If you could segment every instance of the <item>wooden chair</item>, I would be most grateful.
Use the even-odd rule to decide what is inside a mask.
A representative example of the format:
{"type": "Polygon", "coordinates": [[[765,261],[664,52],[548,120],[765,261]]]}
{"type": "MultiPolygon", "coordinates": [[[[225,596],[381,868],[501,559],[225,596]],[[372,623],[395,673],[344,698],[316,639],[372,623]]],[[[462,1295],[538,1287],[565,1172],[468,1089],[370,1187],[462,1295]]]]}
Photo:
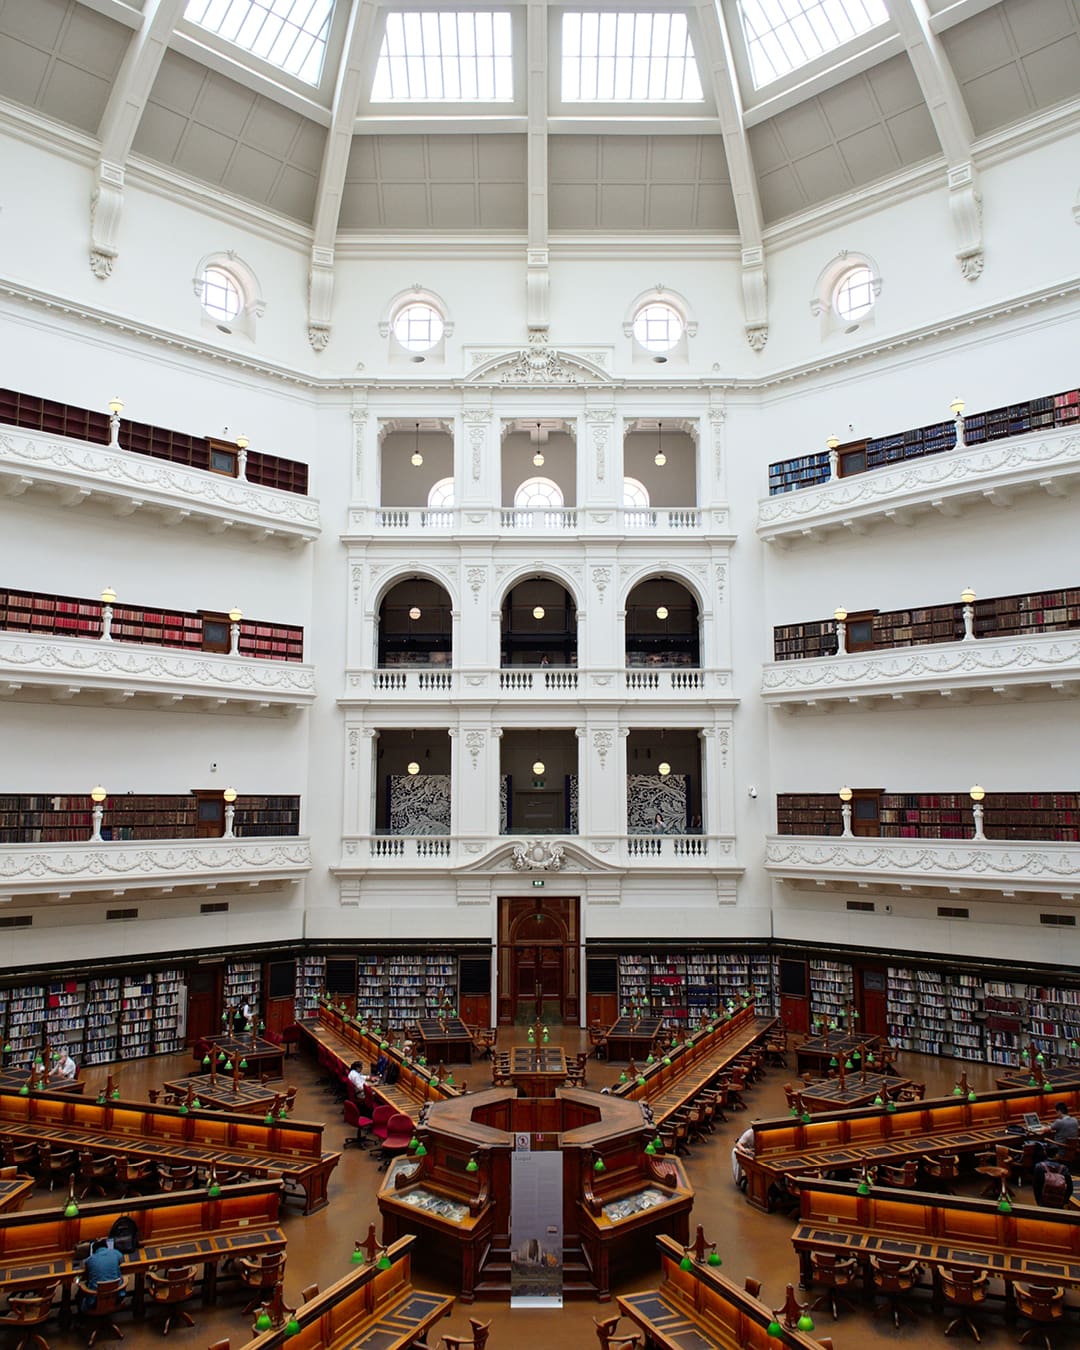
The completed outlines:
{"type": "Polygon", "coordinates": [[[283,1282],[286,1256],[285,1252],[280,1251],[272,1253],[263,1253],[254,1258],[241,1258],[236,1264],[242,1283],[253,1292],[253,1296],[242,1310],[243,1315],[247,1315],[272,1295],[275,1288],[283,1282]]]}
{"type": "Polygon", "coordinates": [[[979,1329],[972,1319],[971,1310],[986,1301],[989,1282],[989,1272],[971,1267],[942,1267],[939,1271],[941,1290],[946,1302],[958,1310],[958,1314],[945,1329],[945,1335],[949,1337],[958,1327],[968,1331],[977,1343],[981,1340],[979,1329]]]}
{"type": "Polygon", "coordinates": [[[935,1156],[924,1155],[920,1160],[923,1176],[928,1184],[928,1188],[937,1192],[950,1195],[955,1194],[953,1183],[958,1179],[960,1172],[960,1159],[958,1154],[943,1154],[935,1156]]]}
{"type": "Polygon", "coordinates": [[[597,1024],[591,1024],[588,1029],[589,1040],[592,1053],[598,1059],[608,1059],[608,1045],[606,1031],[597,1024]]]}
{"type": "Polygon", "coordinates": [[[924,1100],[926,1091],[926,1083],[917,1083],[913,1082],[899,1088],[893,1099],[898,1102],[912,1102],[924,1100]]]}
{"type": "Polygon", "coordinates": [[[471,1338],[449,1334],[445,1334],[440,1338],[448,1350],[462,1350],[462,1347],[470,1347],[470,1350],[483,1350],[487,1344],[491,1322],[482,1323],[470,1317],[471,1338]]]}
{"type": "Polygon", "coordinates": [[[282,1042],[285,1048],[285,1056],[290,1057],[293,1047],[299,1044],[302,1038],[302,1033],[301,1029],[297,1024],[293,1023],[284,1027],[281,1033],[282,1042]]]}
{"type": "Polygon", "coordinates": [[[56,1149],[47,1141],[41,1141],[38,1145],[39,1168],[40,1180],[48,1180],[49,1191],[53,1190],[55,1184],[58,1179],[65,1180],[74,1172],[77,1162],[74,1149],[56,1149]]]}
{"type": "Polygon", "coordinates": [[[301,1290],[301,1302],[306,1303],[318,1295],[320,1291],[320,1285],[316,1282],[308,1285],[301,1290]]]}
{"type": "Polygon", "coordinates": [[[80,1318],[88,1335],[88,1347],[92,1347],[98,1336],[109,1330],[119,1339],[123,1339],[123,1334],[114,1320],[122,1307],[125,1293],[125,1283],[122,1277],[117,1279],[99,1282],[96,1287],[90,1287],[81,1280],[77,1281],[77,1289],[80,1305],[80,1318]]]}
{"type": "Polygon", "coordinates": [[[1040,1145],[1040,1140],[1030,1139],[1025,1141],[1020,1151],[1010,1150],[1017,1177],[1018,1184],[1023,1185],[1025,1180],[1029,1181],[1033,1180],[1034,1166],[1039,1159],[1040,1145]]]}
{"type": "Polygon", "coordinates": [[[293,1085],[287,1085],[286,1090],[284,1104],[284,1109],[291,1115],[293,1111],[295,1102],[298,1092],[298,1088],[293,1085]]]}
{"type": "Polygon", "coordinates": [[[88,1151],[79,1154],[78,1176],[82,1188],[79,1199],[85,1199],[91,1192],[104,1197],[116,1177],[116,1156],[98,1157],[88,1151]]]}
{"type": "Polygon", "coordinates": [[[50,1317],[58,1282],[40,1289],[11,1294],[8,1301],[8,1309],[0,1318],[0,1326],[10,1330],[20,1338],[14,1350],[23,1350],[29,1343],[41,1350],[49,1350],[48,1342],[35,1328],[39,1327],[50,1317]]]}
{"type": "Polygon", "coordinates": [[[124,1199],[133,1194],[143,1194],[158,1190],[157,1166],[152,1159],[138,1161],[121,1155],[116,1158],[115,1180],[120,1190],[120,1198],[124,1199]]]}
{"type": "Polygon", "coordinates": [[[993,1152],[980,1154],[976,1158],[976,1172],[987,1178],[987,1184],[981,1193],[983,1197],[996,1198],[1003,1192],[1012,1200],[1013,1193],[1008,1184],[1011,1178],[1013,1161],[1010,1149],[1005,1145],[996,1145],[993,1152]]]}
{"type": "Polygon", "coordinates": [[[618,1325],[621,1319],[619,1315],[601,1321],[593,1317],[597,1336],[602,1350],[622,1350],[626,1347],[636,1347],[641,1345],[642,1341],[641,1335],[637,1333],[626,1335],[617,1334],[618,1325]]]}
{"type": "Polygon", "coordinates": [[[878,1167],[877,1172],[879,1182],[894,1188],[910,1189],[917,1189],[919,1182],[919,1159],[905,1161],[900,1167],[883,1164],[878,1167]]]}
{"type": "Polygon", "coordinates": [[[167,1192],[188,1190],[194,1188],[196,1178],[194,1165],[171,1165],[159,1163],[157,1167],[159,1188],[163,1191],[167,1192]]]}
{"type": "Polygon", "coordinates": [[[1049,1334],[1044,1328],[1062,1319],[1064,1315],[1064,1287],[1045,1284],[1034,1284],[1026,1285],[1017,1282],[1013,1287],[1016,1301],[1017,1313],[1036,1324],[1028,1328],[1018,1339],[1022,1345],[1034,1339],[1041,1340],[1046,1350],[1053,1350],[1049,1334]]]}
{"type": "Polygon", "coordinates": [[[813,1311],[824,1305],[830,1308],[834,1321],[838,1319],[838,1305],[842,1303],[853,1312],[856,1307],[843,1291],[854,1285],[859,1277],[859,1267],[857,1259],[853,1257],[842,1258],[838,1255],[811,1250],[810,1254],[814,1283],[825,1285],[825,1292],[810,1306],[813,1311]]]}
{"type": "Polygon", "coordinates": [[[912,1321],[916,1320],[910,1308],[909,1295],[917,1287],[922,1271],[917,1262],[894,1257],[871,1256],[870,1260],[872,1280],[875,1290],[887,1300],[876,1307],[873,1314],[875,1318],[887,1310],[892,1317],[895,1325],[898,1329],[904,1317],[912,1321]]]}
{"type": "Polygon", "coordinates": [[[762,1282],[753,1277],[747,1276],[744,1280],[744,1290],[753,1297],[760,1299],[762,1288],[762,1282]]]}
{"type": "Polygon", "coordinates": [[[176,1266],[165,1269],[164,1273],[154,1269],[148,1270],[146,1288],[150,1301],[165,1314],[161,1329],[163,1335],[167,1335],[171,1325],[178,1320],[187,1326],[194,1326],[194,1322],[190,1315],[179,1305],[194,1296],[197,1276],[196,1266],[176,1266]]]}
{"type": "Polygon", "coordinates": [[[38,1165],[39,1151],[37,1142],[21,1143],[5,1137],[0,1142],[0,1157],[4,1166],[14,1166],[21,1170],[32,1170],[38,1165]]]}
{"type": "Polygon", "coordinates": [[[787,1034],[785,1030],[767,1038],[765,1045],[765,1054],[767,1063],[771,1066],[778,1067],[787,1067],[787,1034]]]}

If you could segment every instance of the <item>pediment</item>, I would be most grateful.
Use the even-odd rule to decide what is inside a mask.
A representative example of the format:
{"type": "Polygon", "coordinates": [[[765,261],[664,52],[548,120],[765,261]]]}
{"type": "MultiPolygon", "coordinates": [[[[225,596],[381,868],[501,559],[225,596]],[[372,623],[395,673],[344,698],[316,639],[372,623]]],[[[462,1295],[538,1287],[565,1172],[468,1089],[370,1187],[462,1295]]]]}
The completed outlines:
{"type": "Polygon", "coordinates": [[[476,363],[466,379],[469,384],[509,386],[520,385],[574,386],[612,384],[612,379],[601,363],[604,354],[589,356],[550,346],[545,342],[530,342],[528,346],[508,349],[477,351],[472,354],[476,363]]]}
{"type": "Polygon", "coordinates": [[[513,873],[536,876],[615,872],[622,872],[622,867],[590,852],[576,842],[545,837],[539,839],[515,838],[502,842],[484,855],[464,864],[457,871],[461,873],[513,873]]]}

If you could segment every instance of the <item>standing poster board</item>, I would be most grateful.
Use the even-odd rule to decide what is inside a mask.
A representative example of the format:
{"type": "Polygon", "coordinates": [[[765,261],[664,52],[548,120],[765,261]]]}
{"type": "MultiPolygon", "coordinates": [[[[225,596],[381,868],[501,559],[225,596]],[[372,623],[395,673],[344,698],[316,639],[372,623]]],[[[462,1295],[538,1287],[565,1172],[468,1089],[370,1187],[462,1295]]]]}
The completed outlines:
{"type": "Polygon", "coordinates": [[[563,1304],[563,1158],[560,1150],[532,1152],[529,1134],[519,1134],[515,1141],[515,1151],[511,1157],[511,1307],[544,1307],[561,1308],[563,1304]]]}

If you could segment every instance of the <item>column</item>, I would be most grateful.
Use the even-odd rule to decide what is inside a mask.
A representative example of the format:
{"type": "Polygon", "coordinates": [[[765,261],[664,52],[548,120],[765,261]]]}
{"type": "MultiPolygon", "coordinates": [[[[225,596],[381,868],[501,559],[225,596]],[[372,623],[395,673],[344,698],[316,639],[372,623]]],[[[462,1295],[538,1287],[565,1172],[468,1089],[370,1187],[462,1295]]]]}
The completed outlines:
{"type": "Polygon", "coordinates": [[[343,802],[343,835],[370,835],[373,829],[372,808],[374,797],[373,788],[377,747],[379,732],[371,727],[346,726],[346,757],[343,802]]]}
{"type": "Polygon", "coordinates": [[[594,722],[590,720],[584,730],[579,732],[579,806],[581,831],[588,834],[593,843],[607,839],[613,840],[625,832],[625,733],[620,731],[613,722],[605,720],[594,722]]]}
{"type": "MultiPolygon", "coordinates": [[[[461,840],[487,840],[497,837],[499,826],[499,781],[501,728],[494,728],[483,714],[491,711],[470,709],[467,721],[463,719],[456,729],[451,729],[453,802],[452,831],[461,840]]],[[[471,851],[467,842],[464,846],[466,854],[471,851]]]]}

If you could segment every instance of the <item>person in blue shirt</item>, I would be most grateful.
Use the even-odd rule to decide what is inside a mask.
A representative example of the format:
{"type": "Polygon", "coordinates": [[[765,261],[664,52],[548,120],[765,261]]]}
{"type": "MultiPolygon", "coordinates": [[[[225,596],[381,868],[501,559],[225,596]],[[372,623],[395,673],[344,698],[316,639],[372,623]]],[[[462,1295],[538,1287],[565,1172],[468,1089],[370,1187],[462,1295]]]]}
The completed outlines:
{"type": "MultiPolygon", "coordinates": [[[[90,1289],[95,1289],[99,1283],[122,1278],[122,1255],[108,1239],[100,1239],[92,1245],[90,1253],[85,1259],[82,1283],[90,1289]]],[[[84,1294],[82,1301],[83,1312],[93,1307],[97,1299],[84,1294]]]]}

